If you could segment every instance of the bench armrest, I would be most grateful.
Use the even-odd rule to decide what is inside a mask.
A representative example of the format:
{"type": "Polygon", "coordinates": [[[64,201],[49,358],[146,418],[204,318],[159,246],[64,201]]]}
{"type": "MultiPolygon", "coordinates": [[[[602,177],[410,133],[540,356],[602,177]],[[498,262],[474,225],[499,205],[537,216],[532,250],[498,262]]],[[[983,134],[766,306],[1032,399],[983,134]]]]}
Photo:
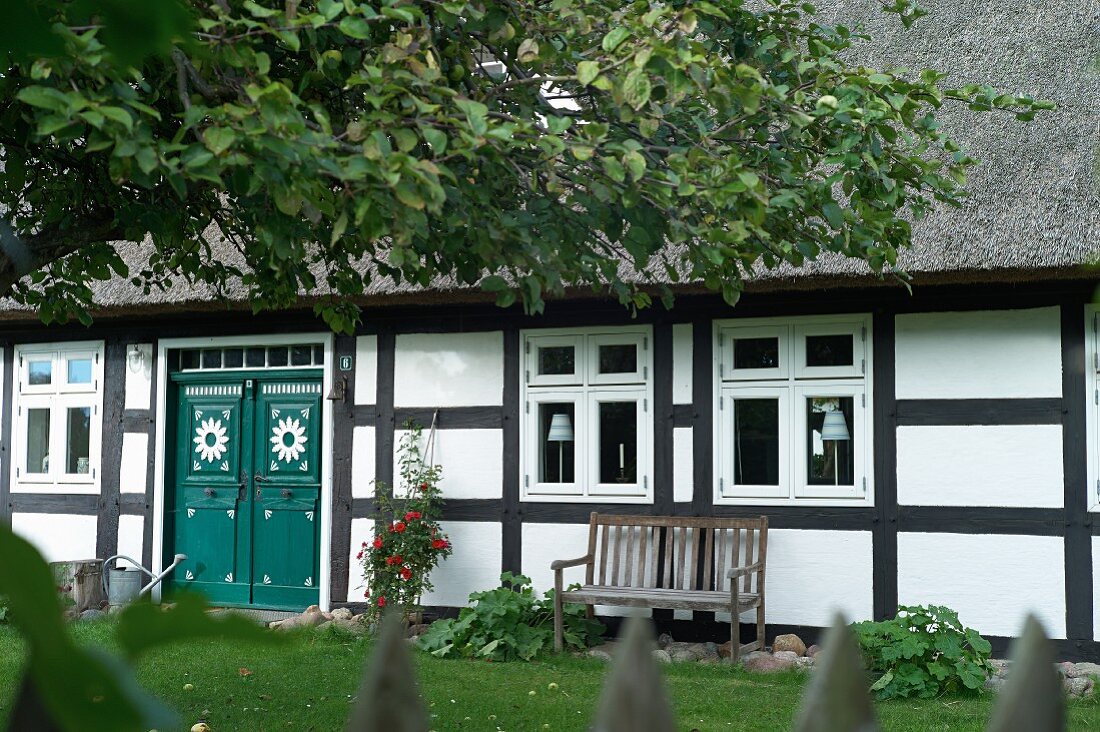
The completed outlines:
{"type": "Polygon", "coordinates": [[[584,565],[592,562],[594,558],[590,555],[586,555],[577,559],[556,560],[551,563],[551,570],[555,571],[569,567],[584,565]]]}
{"type": "Polygon", "coordinates": [[[729,569],[726,574],[727,579],[732,579],[763,570],[764,566],[762,562],[758,562],[751,565],[737,567],[729,569]]]}

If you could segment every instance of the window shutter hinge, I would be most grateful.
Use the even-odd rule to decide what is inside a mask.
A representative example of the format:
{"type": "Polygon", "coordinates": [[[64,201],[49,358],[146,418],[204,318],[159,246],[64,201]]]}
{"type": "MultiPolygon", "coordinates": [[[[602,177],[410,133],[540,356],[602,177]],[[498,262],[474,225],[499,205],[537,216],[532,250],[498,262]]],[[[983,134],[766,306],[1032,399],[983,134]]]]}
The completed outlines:
{"type": "Polygon", "coordinates": [[[864,325],[862,326],[861,327],[861,341],[866,342],[866,340],[867,330],[865,325],[864,325]]]}
{"type": "Polygon", "coordinates": [[[16,471],[16,477],[18,478],[20,475],[20,470],[22,470],[18,467],[17,466],[15,473],[16,471]]]}
{"type": "Polygon", "coordinates": [[[648,350],[648,336],[644,336],[643,339],[643,350],[648,350]]]}
{"type": "Polygon", "coordinates": [[[725,401],[723,397],[719,397],[719,410],[722,411],[724,410],[724,401],[725,401]]]}
{"type": "Polygon", "coordinates": [[[530,353],[530,341],[526,339],[525,344],[525,353],[530,353]]]}
{"type": "Polygon", "coordinates": [[[862,395],[861,393],[861,398],[862,406],[865,407],[866,405],[866,395],[864,392],[862,395]]]}
{"type": "Polygon", "coordinates": [[[1094,368],[1100,371],[1100,351],[1097,351],[1094,355],[1094,368]]]}
{"type": "Polygon", "coordinates": [[[648,490],[648,476],[643,476],[643,488],[647,490],[648,490]]]}
{"type": "Polygon", "coordinates": [[[719,363],[721,364],[719,366],[720,378],[724,378],[724,364],[719,363]]]}
{"type": "Polygon", "coordinates": [[[1094,403],[1100,405],[1100,389],[1099,389],[1094,392],[1094,403]]]}
{"type": "Polygon", "coordinates": [[[648,379],[648,366],[644,366],[646,367],[643,367],[643,378],[644,380],[648,379]]]}
{"type": "Polygon", "coordinates": [[[530,372],[529,370],[525,370],[525,380],[526,382],[530,382],[530,372]]]}
{"type": "Polygon", "coordinates": [[[724,345],[724,335],[725,334],[720,331],[718,336],[718,340],[719,344],[720,347],[724,345]]]}
{"type": "Polygon", "coordinates": [[[647,398],[643,398],[643,411],[648,412],[648,400],[647,398]]]}
{"type": "Polygon", "coordinates": [[[866,477],[863,477],[862,482],[863,490],[863,492],[866,496],[867,490],[867,481],[866,477]]]}
{"type": "Polygon", "coordinates": [[[720,477],[718,481],[718,485],[719,487],[720,493],[722,492],[724,483],[724,479],[720,477]]]}
{"type": "Polygon", "coordinates": [[[529,402],[525,402],[525,412],[529,414],[530,412],[530,402],[528,401],[529,402]]]}
{"type": "Polygon", "coordinates": [[[866,359],[862,359],[861,362],[861,372],[862,374],[866,374],[866,359]]]}
{"type": "Polygon", "coordinates": [[[525,475],[524,478],[524,487],[527,488],[529,487],[529,475],[525,475]]]}

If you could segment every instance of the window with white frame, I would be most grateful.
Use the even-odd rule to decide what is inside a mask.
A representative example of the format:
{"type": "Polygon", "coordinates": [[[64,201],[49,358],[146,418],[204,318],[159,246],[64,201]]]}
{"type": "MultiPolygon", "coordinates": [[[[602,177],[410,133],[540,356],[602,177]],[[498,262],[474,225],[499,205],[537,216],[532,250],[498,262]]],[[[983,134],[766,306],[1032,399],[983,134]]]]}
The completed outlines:
{"type": "Polygon", "coordinates": [[[867,339],[868,315],[725,321],[715,323],[716,339],[717,402],[715,440],[717,503],[744,504],[803,502],[830,503],[872,502],[869,480],[872,451],[869,428],[871,350],[867,339]]]}
{"type": "Polygon", "coordinates": [[[27,491],[60,492],[98,492],[101,420],[102,342],[90,343],[24,345],[15,347],[13,450],[16,487],[27,491]]]}
{"type": "Polygon", "coordinates": [[[521,465],[524,497],[531,500],[568,501],[589,499],[640,503],[652,501],[651,373],[650,328],[620,328],[529,331],[523,334],[521,465]]]}

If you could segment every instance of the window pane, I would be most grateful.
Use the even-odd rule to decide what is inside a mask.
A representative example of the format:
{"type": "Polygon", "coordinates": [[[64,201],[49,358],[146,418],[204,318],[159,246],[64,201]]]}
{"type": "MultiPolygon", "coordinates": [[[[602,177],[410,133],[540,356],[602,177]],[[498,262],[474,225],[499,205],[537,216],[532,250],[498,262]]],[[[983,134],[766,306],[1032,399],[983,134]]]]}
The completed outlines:
{"type": "Polygon", "coordinates": [[[195,350],[183,350],[180,355],[180,369],[194,369],[198,368],[200,364],[199,357],[199,351],[195,350]]]}
{"type": "Polygon", "coordinates": [[[853,364],[853,338],[850,334],[836,335],[806,336],[806,367],[849,366],[853,364]]]}
{"type": "Polygon", "coordinates": [[[601,402],[599,406],[599,483],[637,483],[637,410],[638,406],[636,402],[601,402]]]}
{"type": "Polygon", "coordinates": [[[552,347],[538,347],[538,375],[571,375],[575,373],[575,354],[573,346],[556,346],[552,347]]]}
{"type": "Polygon", "coordinates": [[[288,365],[288,347],[272,347],[268,349],[268,361],[267,365],[273,367],[280,367],[288,365]]]}
{"type": "Polygon", "coordinates": [[[223,363],[226,368],[241,368],[244,364],[244,354],[243,349],[237,348],[228,348],[223,351],[223,363]]]}
{"type": "Polygon", "coordinates": [[[266,357],[264,348],[247,348],[245,359],[247,367],[256,367],[263,368],[266,364],[266,357]]]}
{"type": "Polygon", "coordinates": [[[760,485],[779,486],[780,441],[779,436],[779,401],[775,399],[734,399],[733,409],[734,421],[733,440],[734,471],[733,482],[737,485],[760,485]]]}
{"type": "Polygon", "coordinates": [[[91,409],[87,407],[67,408],[66,468],[66,473],[73,474],[88,474],[90,470],[90,427],[91,409]]]}
{"type": "Polygon", "coordinates": [[[313,348],[313,365],[318,366],[324,365],[324,347],[320,345],[315,345],[313,348]]]}
{"type": "Polygon", "coordinates": [[[808,484],[813,485],[854,485],[854,454],[853,425],[854,397],[808,397],[806,401],[807,415],[807,438],[808,484]]]}
{"type": "Polygon", "coordinates": [[[290,364],[296,366],[310,366],[312,358],[312,348],[309,346],[293,346],[291,349],[290,364]]]}
{"type": "Polygon", "coordinates": [[[575,408],[573,403],[543,403],[538,406],[539,432],[539,483],[575,483],[575,408]]]}
{"type": "Polygon", "coordinates": [[[770,369],[779,367],[779,339],[775,337],[766,337],[764,338],[737,338],[733,340],[733,361],[734,369],[770,369]]]}
{"type": "Polygon", "coordinates": [[[202,353],[202,366],[206,369],[212,369],[221,368],[222,364],[222,354],[221,350],[204,350],[202,353]]]}
{"type": "Polygon", "coordinates": [[[28,473],[35,474],[44,474],[49,472],[49,449],[50,409],[29,409],[27,427],[27,459],[26,468],[28,473]]]}
{"type": "Polygon", "coordinates": [[[34,360],[28,362],[28,383],[31,385],[48,385],[52,383],[52,360],[34,360]]]}
{"type": "Polygon", "coordinates": [[[67,359],[67,383],[72,384],[90,384],[92,381],[92,358],[76,358],[74,359],[67,359]]]}
{"type": "Polygon", "coordinates": [[[626,345],[603,345],[599,347],[599,362],[598,366],[600,374],[633,373],[637,372],[637,347],[631,343],[626,345]]]}

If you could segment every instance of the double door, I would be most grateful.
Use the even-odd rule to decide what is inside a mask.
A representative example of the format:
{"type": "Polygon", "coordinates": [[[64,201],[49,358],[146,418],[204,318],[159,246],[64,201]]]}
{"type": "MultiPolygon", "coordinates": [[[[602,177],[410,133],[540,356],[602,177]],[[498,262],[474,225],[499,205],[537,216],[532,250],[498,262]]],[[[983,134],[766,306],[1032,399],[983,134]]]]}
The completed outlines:
{"type": "Polygon", "coordinates": [[[166,561],[177,552],[188,557],[170,576],[170,589],[201,591],[215,604],[298,610],[318,602],[320,531],[321,421],[321,375],[251,371],[237,375],[182,374],[175,377],[175,433],[168,445],[174,445],[166,531],[173,541],[166,543],[166,561]]]}

